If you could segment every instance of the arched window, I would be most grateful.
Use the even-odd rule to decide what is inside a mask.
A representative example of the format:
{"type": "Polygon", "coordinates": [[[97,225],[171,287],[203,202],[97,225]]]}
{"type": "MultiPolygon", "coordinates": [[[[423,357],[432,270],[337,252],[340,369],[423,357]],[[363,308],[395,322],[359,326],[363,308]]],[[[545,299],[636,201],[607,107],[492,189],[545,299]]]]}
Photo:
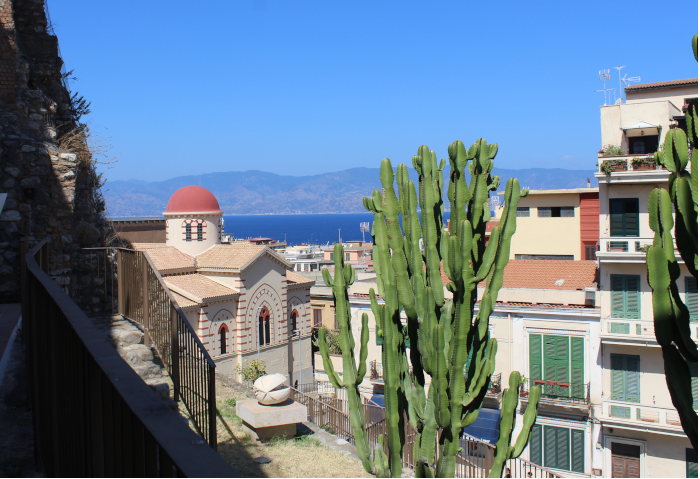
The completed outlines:
{"type": "Polygon", "coordinates": [[[186,224],[185,227],[185,240],[189,242],[190,241],[192,240],[192,231],[191,224],[186,224]]]}
{"type": "Polygon", "coordinates": [[[294,332],[297,328],[297,311],[293,310],[290,316],[290,336],[291,336],[295,334],[294,332]]]}
{"type": "Polygon", "coordinates": [[[220,354],[226,354],[227,333],[227,329],[225,325],[222,325],[219,332],[220,338],[220,354]]]}
{"type": "Polygon", "coordinates": [[[258,321],[259,342],[261,346],[270,344],[270,315],[268,310],[265,306],[260,311],[258,321]]]}
{"type": "Polygon", "coordinates": [[[197,226],[197,241],[203,241],[203,227],[202,223],[198,223],[197,226]]]}

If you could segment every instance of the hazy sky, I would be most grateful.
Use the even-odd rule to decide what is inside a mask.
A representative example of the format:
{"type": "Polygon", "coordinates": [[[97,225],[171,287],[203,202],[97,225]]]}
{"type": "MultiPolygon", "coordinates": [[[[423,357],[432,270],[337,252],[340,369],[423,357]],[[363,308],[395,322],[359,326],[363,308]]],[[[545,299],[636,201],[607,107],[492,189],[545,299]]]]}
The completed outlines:
{"type": "Polygon", "coordinates": [[[448,144],[459,138],[469,145],[481,136],[500,145],[496,165],[505,168],[552,167],[593,170],[600,145],[599,107],[604,102],[597,71],[610,67],[613,80],[607,87],[618,87],[616,65],[628,66],[621,71],[646,83],[698,76],[689,41],[698,29],[698,3],[691,0],[671,8],[656,1],[604,2],[331,1],[327,2],[252,0],[224,1],[141,1],[47,0],[66,66],[79,79],[70,86],[92,102],[92,114],[85,118],[104,136],[109,136],[120,161],[105,175],[110,179],[161,180],[181,175],[254,169],[294,175],[328,172],[359,166],[377,167],[383,157],[408,164],[419,145],[426,144],[446,158],[448,144]]]}

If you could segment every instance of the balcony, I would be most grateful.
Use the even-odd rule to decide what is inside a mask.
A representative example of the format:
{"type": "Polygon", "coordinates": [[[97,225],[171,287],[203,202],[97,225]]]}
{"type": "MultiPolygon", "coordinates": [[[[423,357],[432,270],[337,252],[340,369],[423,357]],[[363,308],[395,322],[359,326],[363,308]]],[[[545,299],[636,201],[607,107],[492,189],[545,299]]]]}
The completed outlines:
{"type": "Polygon", "coordinates": [[[603,401],[603,408],[601,418],[601,422],[607,427],[615,427],[626,429],[645,431],[684,437],[685,433],[683,431],[678,412],[674,409],[670,408],[662,408],[652,405],[644,405],[613,401],[609,397],[603,401]]]}
{"type": "Polygon", "coordinates": [[[656,340],[653,321],[649,320],[632,320],[617,318],[604,318],[601,323],[601,331],[599,335],[603,343],[636,346],[660,347],[656,340]]]}
{"type": "Polygon", "coordinates": [[[523,401],[527,401],[531,388],[537,386],[541,387],[541,393],[540,404],[544,405],[574,407],[583,410],[587,410],[590,403],[590,383],[580,384],[534,379],[526,379],[520,394],[523,401]]]}
{"type": "Polygon", "coordinates": [[[668,170],[661,166],[655,164],[654,160],[646,155],[636,155],[605,156],[599,156],[598,161],[598,171],[595,175],[600,181],[631,182],[655,182],[667,180],[669,174],[668,170]]]}
{"type": "MultiPolygon", "coordinates": [[[[653,237],[632,237],[621,236],[617,237],[600,237],[600,250],[596,253],[598,258],[601,262],[612,263],[646,263],[646,252],[653,242],[653,237]]],[[[675,253],[677,262],[685,264],[676,248],[675,253]]]]}

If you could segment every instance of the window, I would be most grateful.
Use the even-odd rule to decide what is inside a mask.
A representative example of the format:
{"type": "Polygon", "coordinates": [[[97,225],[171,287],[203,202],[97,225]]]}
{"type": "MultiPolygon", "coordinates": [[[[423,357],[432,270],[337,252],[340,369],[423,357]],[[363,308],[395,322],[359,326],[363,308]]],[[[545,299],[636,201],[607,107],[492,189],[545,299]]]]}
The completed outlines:
{"type": "Polygon", "coordinates": [[[611,275],[611,314],[613,318],[641,319],[640,296],[640,276],[636,275],[611,275]]]}
{"type": "Polygon", "coordinates": [[[610,232],[611,236],[639,236],[639,198],[633,198],[631,199],[610,199],[609,203],[610,209],[610,232]]]}
{"type": "Polygon", "coordinates": [[[538,255],[520,254],[516,254],[514,259],[535,260],[574,260],[574,255],[538,255]]]}
{"type": "Polygon", "coordinates": [[[687,362],[690,370],[691,378],[691,384],[693,404],[693,408],[696,412],[698,408],[698,362],[687,362]]]}
{"type": "Polygon", "coordinates": [[[260,310],[258,321],[259,344],[262,346],[270,344],[270,315],[268,309],[265,307],[260,310]]]}
{"type": "Polygon", "coordinates": [[[330,253],[330,260],[333,261],[334,261],[334,253],[330,253]]]}
{"type": "MultiPolygon", "coordinates": [[[[538,217],[574,217],[574,207],[538,207],[538,217]]],[[[516,215],[517,217],[517,210],[516,215]]]]}
{"type": "Polygon", "coordinates": [[[313,309],[314,327],[321,327],[322,325],[322,310],[320,309],[313,309]]]}
{"type": "Polygon", "coordinates": [[[350,260],[350,253],[345,253],[345,260],[348,261],[350,260]]]}
{"type": "Polygon", "coordinates": [[[697,290],[697,280],[693,277],[685,277],[686,297],[685,299],[687,308],[688,308],[691,322],[698,322],[698,313],[697,290]]]}
{"type": "Polygon", "coordinates": [[[585,446],[584,442],[585,430],[573,429],[534,424],[532,430],[530,441],[530,462],[545,467],[581,473],[585,473],[585,446]]]}
{"type": "Polygon", "coordinates": [[[585,396],[584,379],[584,366],[585,360],[584,338],[564,336],[529,334],[530,370],[530,380],[546,381],[543,385],[543,395],[566,397],[581,397],[585,396]]]}
{"type": "Polygon", "coordinates": [[[611,366],[611,400],[618,401],[640,403],[640,356],[625,355],[617,354],[610,354],[611,366]]]}
{"type": "Polygon", "coordinates": [[[226,354],[226,341],[227,343],[226,337],[227,329],[225,325],[222,325],[219,332],[220,336],[220,354],[226,354]]]}
{"type": "Polygon", "coordinates": [[[584,245],[585,247],[585,260],[596,260],[596,252],[597,250],[596,245],[584,245]]]}
{"type": "Polygon", "coordinates": [[[698,478],[698,467],[697,460],[698,458],[696,449],[686,448],[686,478],[698,478]]]}
{"type": "Polygon", "coordinates": [[[629,146],[629,150],[630,154],[639,155],[654,153],[657,151],[658,147],[659,139],[659,135],[652,135],[648,136],[628,137],[629,146]]]}
{"type": "Polygon", "coordinates": [[[296,310],[293,310],[290,317],[290,336],[295,334],[294,332],[296,331],[297,327],[297,314],[296,310]]]}
{"type": "Polygon", "coordinates": [[[197,241],[203,241],[203,227],[202,223],[198,223],[197,226],[197,241]]]}
{"type": "Polygon", "coordinates": [[[192,231],[191,224],[186,224],[185,227],[185,240],[189,242],[190,241],[192,240],[192,231]]]}
{"type": "Polygon", "coordinates": [[[517,207],[516,213],[516,217],[530,217],[530,208],[528,207],[517,207]]]}

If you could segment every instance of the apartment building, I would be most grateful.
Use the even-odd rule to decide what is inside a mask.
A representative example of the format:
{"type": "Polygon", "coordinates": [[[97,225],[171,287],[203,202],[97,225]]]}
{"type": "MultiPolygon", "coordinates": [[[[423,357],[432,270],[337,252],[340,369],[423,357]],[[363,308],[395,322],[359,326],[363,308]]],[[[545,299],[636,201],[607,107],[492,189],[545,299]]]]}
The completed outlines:
{"type": "MultiPolygon", "coordinates": [[[[598,226],[599,203],[598,196],[598,188],[590,188],[590,181],[588,188],[542,190],[530,190],[530,194],[519,201],[516,213],[517,217],[517,227],[511,241],[510,259],[567,260],[595,260],[595,253],[599,235],[598,226]]],[[[496,224],[502,213],[503,204],[495,206],[495,218],[492,224],[496,224]]]]}
{"type": "MultiPolygon", "coordinates": [[[[596,424],[594,436],[596,456],[594,461],[605,477],[697,477],[697,456],[685,435],[667,389],[661,350],[656,341],[654,332],[651,290],[647,282],[646,249],[653,241],[653,231],[649,228],[648,198],[653,188],[667,188],[669,172],[647,159],[659,146],[668,130],[675,127],[683,116],[683,106],[689,98],[698,98],[697,79],[636,85],[626,89],[627,103],[601,107],[602,145],[620,145],[631,153],[612,157],[599,156],[599,170],[595,175],[599,181],[600,214],[599,218],[600,250],[597,254],[600,265],[601,312],[600,327],[600,362],[602,369],[601,397],[592,407],[596,424]]],[[[682,272],[677,284],[679,291],[689,305],[693,319],[697,322],[697,284],[676,252],[682,272]]],[[[697,323],[692,327],[693,338],[697,341],[697,323]]],[[[695,403],[697,408],[697,379],[695,379],[695,403]]],[[[693,365],[697,377],[697,364],[693,365]]]]}

